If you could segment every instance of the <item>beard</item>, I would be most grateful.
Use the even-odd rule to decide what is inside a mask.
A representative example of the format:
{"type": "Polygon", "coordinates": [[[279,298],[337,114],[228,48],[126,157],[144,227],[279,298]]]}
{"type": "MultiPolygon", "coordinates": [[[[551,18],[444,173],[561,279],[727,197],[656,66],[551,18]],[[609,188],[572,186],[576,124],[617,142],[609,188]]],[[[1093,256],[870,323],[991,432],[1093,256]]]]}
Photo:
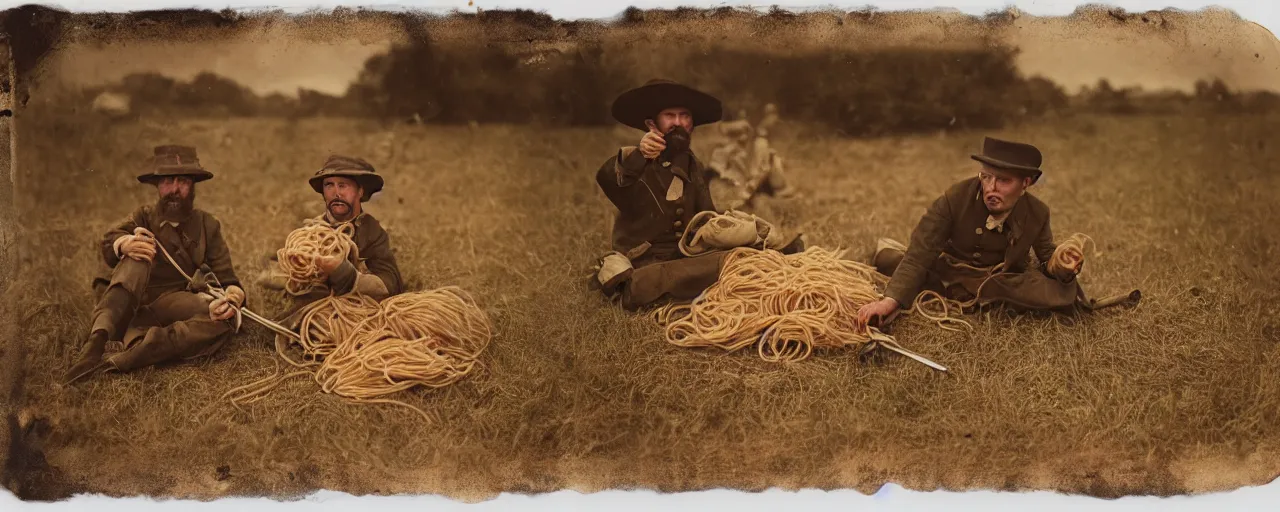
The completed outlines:
{"type": "Polygon", "coordinates": [[[196,189],[192,187],[187,197],[183,198],[176,192],[171,193],[160,197],[157,203],[157,207],[161,217],[165,220],[176,222],[186,219],[193,211],[196,194],[196,189]]]}
{"type": "Polygon", "coordinates": [[[672,170],[678,170],[687,172],[692,167],[691,134],[681,126],[676,126],[667,132],[664,136],[666,147],[660,156],[661,161],[669,162],[672,166],[672,170]]]}
{"type": "Polygon", "coordinates": [[[682,126],[677,125],[666,133],[663,137],[665,141],[666,145],[664,152],[671,156],[677,155],[690,152],[691,148],[691,133],[682,126]]]}

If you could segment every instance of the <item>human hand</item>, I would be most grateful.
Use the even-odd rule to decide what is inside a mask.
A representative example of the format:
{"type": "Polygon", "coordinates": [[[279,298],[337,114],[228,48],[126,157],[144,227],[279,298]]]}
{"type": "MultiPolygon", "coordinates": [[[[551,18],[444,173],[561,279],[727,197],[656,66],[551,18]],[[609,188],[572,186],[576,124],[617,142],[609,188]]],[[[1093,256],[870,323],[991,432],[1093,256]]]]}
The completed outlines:
{"type": "Polygon", "coordinates": [[[875,317],[883,319],[895,312],[899,307],[898,301],[890,297],[884,297],[881,300],[869,303],[861,307],[858,312],[859,325],[869,325],[869,321],[875,317]]]}
{"type": "Polygon", "coordinates": [[[224,297],[235,306],[238,307],[243,305],[245,298],[245,293],[243,289],[236,285],[232,285],[225,290],[224,297]]]}
{"type": "Polygon", "coordinates": [[[329,256],[317,255],[314,260],[314,263],[318,271],[322,273],[322,275],[327,276],[339,267],[345,258],[340,254],[329,256]]]}
{"type": "Polygon", "coordinates": [[[236,309],[228,298],[224,296],[211,302],[209,306],[209,316],[214,321],[223,321],[235,317],[236,309]]]}
{"type": "Polygon", "coordinates": [[[155,241],[148,232],[143,234],[125,235],[125,240],[121,243],[120,250],[123,256],[136,260],[151,263],[156,253],[155,241]]]}
{"type": "Polygon", "coordinates": [[[1079,274],[1082,268],[1084,261],[1084,257],[1081,251],[1074,247],[1064,247],[1060,248],[1057,254],[1051,259],[1050,272],[1056,277],[1064,280],[1069,279],[1079,274]]]}
{"type": "Polygon", "coordinates": [[[658,157],[666,147],[665,139],[661,133],[655,128],[651,128],[642,138],[639,145],[640,153],[647,159],[653,159],[658,157]]]}

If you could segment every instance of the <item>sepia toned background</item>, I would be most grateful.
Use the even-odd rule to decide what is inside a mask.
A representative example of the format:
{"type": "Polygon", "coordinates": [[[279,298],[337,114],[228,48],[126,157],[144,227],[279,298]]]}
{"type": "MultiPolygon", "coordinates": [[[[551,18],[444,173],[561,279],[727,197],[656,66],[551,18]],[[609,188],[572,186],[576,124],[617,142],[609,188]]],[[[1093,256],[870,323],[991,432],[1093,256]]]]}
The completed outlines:
{"type": "MultiPolygon", "coordinates": [[[[1276,270],[1276,145],[1280,53],[1273,35],[1226,12],[1128,14],[1086,9],[1062,20],[1023,16],[864,12],[806,14],[630,10],[614,25],[561,22],[527,12],[489,12],[429,20],[349,13],[337,17],[269,18],[185,28],[148,15],[65,19],[62,45],[43,59],[21,110],[16,191],[22,276],[7,289],[6,312],[20,319],[26,371],[10,374],[21,411],[5,484],[27,499],[54,498],[81,491],[176,496],[289,495],[321,487],[352,492],[431,492],[482,498],[503,491],[645,487],[668,491],[710,488],[853,487],[869,492],[888,480],[918,489],[1049,489],[1103,496],[1182,493],[1261,483],[1276,473],[1280,390],[1273,366],[1280,334],[1276,270]],[[952,181],[970,176],[983,134],[1030,142],[1044,150],[1046,175],[1033,191],[1053,208],[1055,234],[1087,233],[1100,243],[1082,279],[1095,296],[1141,287],[1145,300],[1137,309],[1089,316],[982,316],[973,333],[951,333],[913,317],[895,334],[907,346],[951,368],[944,376],[899,357],[832,352],[794,366],[769,365],[751,353],[721,354],[666,346],[651,321],[620,312],[586,288],[591,263],[607,249],[609,205],[595,191],[594,170],[639,133],[612,124],[607,108],[616,94],[656,76],[702,86],[757,121],[764,103],[777,103],[786,124],[773,140],[803,196],[766,203],[760,213],[818,245],[869,254],[877,236],[905,239],[926,205],[952,181]],[[216,179],[200,186],[197,205],[222,218],[239,274],[252,279],[291,229],[323,207],[304,181],[330,152],[366,157],[387,177],[387,189],[367,206],[387,227],[410,290],[458,284],[478,297],[498,329],[481,371],[447,390],[407,393],[405,399],[437,416],[430,425],[408,410],[349,404],[296,380],[240,411],[222,393],[270,374],[277,363],[267,331],[251,325],[232,347],[208,361],[101,378],[71,389],[55,384],[87,330],[95,238],[154,193],[132,179],[153,145],[195,144],[216,179]]],[[[695,133],[695,147],[705,159],[717,136],[713,126],[695,133]]],[[[277,303],[252,286],[249,299],[270,311],[277,303]]]]}

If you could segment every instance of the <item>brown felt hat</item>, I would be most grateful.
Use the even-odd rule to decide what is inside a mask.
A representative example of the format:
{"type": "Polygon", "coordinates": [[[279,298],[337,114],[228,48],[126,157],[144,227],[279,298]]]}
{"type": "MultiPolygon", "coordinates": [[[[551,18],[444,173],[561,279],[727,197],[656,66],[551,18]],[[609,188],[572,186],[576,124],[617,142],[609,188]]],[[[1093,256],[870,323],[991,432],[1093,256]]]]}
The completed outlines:
{"type": "Polygon", "coordinates": [[[154,184],[162,178],[172,176],[185,176],[190,177],[193,183],[204,181],[212,178],[214,174],[203,168],[199,162],[197,152],[194,147],[177,145],[164,145],[154,147],[154,154],[149,160],[149,171],[136,177],[140,183],[154,184]]]}
{"type": "Polygon", "coordinates": [[[346,177],[354,180],[363,188],[364,192],[361,202],[369,201],[372,196],[383,188],[384,183],[382,178],[371,164],[363,159],[337,155],[331,155],[320,170],[308,180],[311,187],[318,193],[323,193],[323,182],[326,177],[346,177]]]}
{"type": "Polygon", "coordinates": [[[627,126],[646,131],[645,119],[652,119],[664,109],[681,107],[689,109],[692,115],[694,126],[719,122],[723,114],[723,108],[720,100],[699,90],[666,79],[652,79],[643,85],[625,92],[618,96],[612,105],[611,112],[615,120],[627,126]]]}
{"type": "Polygon", "coordinates": [[[1010,171],[1021,176],[1032,178],[1033,184],[1039,179],[1042,173],[1040,166],[1042,162],[1042,153],[1033,145],[1002,140],[989,137],[985,137],[981,154],[971,155],[973,159],[998,168],[1010,171]]]}

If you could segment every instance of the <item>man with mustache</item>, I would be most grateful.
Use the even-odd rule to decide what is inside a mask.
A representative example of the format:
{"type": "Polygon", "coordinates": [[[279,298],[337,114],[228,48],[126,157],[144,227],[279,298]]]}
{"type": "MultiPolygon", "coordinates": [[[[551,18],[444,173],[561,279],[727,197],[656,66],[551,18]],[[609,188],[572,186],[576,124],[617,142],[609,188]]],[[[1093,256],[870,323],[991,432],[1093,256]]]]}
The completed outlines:
{"type": "MultiPolygon", "coordinates": [[[[620,291],[622,307],[635,310],[666,297],[680,301],[691,300],[717,281],[725,252],[719,251],[687,257],[679,249],[679,241],[686,227],[697,213],[717,210],[710,195],[710,172],[695,156],[691,148],[691,136],[697,126],[718,122],[722,116],[722,102],[708,94],[672,81],[656,79],[618,96],[612,107],[612,116],[621,123],[645,132],[638,145],[623,147],[597,170],[596,180],[601,189],[618,211],[612,230],[612,252],[601,260],[596,282],[608,296],[620,291]]],[[[803,243],[798,235],[781,251],[787,254],[803,250],[803,243]]]]}
{"type": "Polygon", "coordinates": [[[91,331],[76,362],[65,377],[69,384],[104,367],[122,372],[177,359],[190,359],[214,353],[229,339],[237,309],[244,306],[246,295],[232,266],[231,252],[224,239],[221,223],[212,214],[194,208],[195,184],[213,178],[213,174],[201,166],[194,147],[170,145],[155,147],[149,171],[137,177],[139,182],[155,186],[160,197],[155,205],[143,205],[107,233],[100,242],[101,254],[110,272],[97,278],[94,284],[100,294],[93,313],[91,331]],[[203,264],[209,267],[216,282],[224,288],[226,297],[216,300],[189,290],[189,283],[156,245],[160,244],[186,275],[194,275],[203,264]],[[109,340],[118,340],[112,346],[122,351],[103,361],[109,340]]]}
{"type": "Polygon", "coordinates": [[[335,228],[348,223],[354,227],[353,239],[359,260],[354,264],[347,255],[338,255],[328,258],[318,257],[315,264],[324,276],[328,290],[320,290],[294,298],[293,308],[284,316],[291,316],[305,305],[327,296],[332,292],[339,295],[355,292],[380,300],[403,292],[402,277],[391,247],[388,234],[375,217],[364,210],[363,205],[384,187],[384,181],[371,164],[363,159],[337,155],[332,155],[308,181],[313,190],[322,195],[327,210],[315,219],[335,228]]]}
{"type": "MultiPolygon", "coordinates": [[[[1063,266],[1048,265],[1057,248],[1050,225],[1050,211],[1047,205],[1027,191],[1041,176],[1042,153],[1032,145],[986,137],[981,154],[971,156],[982,164],[977,176],[956,183],[932,203],[912,234],[909,247],[887,238],[879,240],[872,260],[878,271],[891,277],[882,299],[863,306],[858,314],[863,325],[875,318],[891,319],[900,308],[911,307],[917,295],[927,288],[957,300],[967,301],[977,297],[979,306],[999,301],[1025,309],[1047,310],[1081,305],[1087,308],[1100,307],[1097,301],[1087,300],[1076,279],[1084,261],[1078,257],[1067,258],[1063,266]],[[1029,270],[1029,256],[1032,251],[1040,263],[1037,268],[1029,270]],[[1001,263],[1005,267],[988,281],[988,275],[1001,263]]],[[[1135,290],[1129,297],[1136,299],[1139,294],[1135,290]]]]}

